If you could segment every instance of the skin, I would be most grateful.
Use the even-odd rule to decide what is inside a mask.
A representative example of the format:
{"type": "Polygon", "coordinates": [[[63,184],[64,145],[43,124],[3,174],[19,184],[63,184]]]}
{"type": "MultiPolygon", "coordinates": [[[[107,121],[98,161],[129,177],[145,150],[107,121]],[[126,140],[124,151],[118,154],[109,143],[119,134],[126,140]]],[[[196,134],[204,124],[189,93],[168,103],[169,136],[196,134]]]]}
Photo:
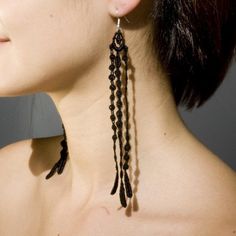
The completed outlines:
{"type": "Polygon", "coordinates": [[[153,54],[148,35],[151,26],[144,16],[150,8],[150,2],[137,0],[92,0],[88,2],[81,0],[33,1],[27,0],[21,1],[9,0],[0,2],[0,13],[1,29],[11,40],[1,45],[0,69],[3,76],[0,80],[0,96],[17,96],[40,92],[44,92],[50,96],[54,102],[65,126],[69,151],[69,160],[61,177],[56,175],[49,180],[45,180],[45,176],[59,157],[61,136],[42,139],[28,140],[9,145],[1,150],[1,172],[3,177],[0,183],[3,188],[8,182],[8,189],[2,196],[9,203],[0,205],[4,213],[0,217],[0,222],[4,222],[5,228],[1,235],[8,235],[12,234],[25,235],[24,227],[34,235],[68,235],[79,233],[83,235],[110,235],[116,229],[117,235],[121,235],[121,224],[138,235],[144,235],[146,228],[140,228],[145,223],[151,233],[178,235],[222,235],[226,232],[232,234],[235,224],[235,213],[236,179],[234,171],[198,140],[186,127],[175,105],[169,82],[153,54]],[[111,197],[110,193],[115,177],[115,166],[112,145],[112,135],[109,105],[109,47],[116,28],[116,17],[121,17],[121,25],[124,30],[131,60],[129,73],[131,74],[128,87],[128,96],[130,112],[131,159],[130,164],[132,170],[131,185],[136,186],[134,190],[135,196],[127,209],[117,210],[120,205],[118,193],[111,197]],[[18,212],[25,212],[20,221],[16,221],[17,216],[9,216],[5,213],[13,210],[11,206],[18,212]],[[125,216],[130,216],[131,205],[135,214],[129,222],[125,216]],[[21,187],[17,188],[18,184],[11,178],[20,178],[21,187]],[[97,231],[105,221],[102,234],[97,231]],[[26,224],[32,216],[36,220],[30,222],[30,227],[26,224]],[[17,198],[12,198],[12,193],[17,190],[17,198]],[[13,164],[20,173],[11,170],[13,164]],[[16,160],[16,153],[21,157],[20,161],[16,160]],[[122,16],[128,16],[130,24],[122,16]],[[76,227],[79,221],[80,228],[76,227]],[[178,225],[172,229],[173,224],[178,225]],[[94,228],[89,227],[94,223],[94,228]]]}

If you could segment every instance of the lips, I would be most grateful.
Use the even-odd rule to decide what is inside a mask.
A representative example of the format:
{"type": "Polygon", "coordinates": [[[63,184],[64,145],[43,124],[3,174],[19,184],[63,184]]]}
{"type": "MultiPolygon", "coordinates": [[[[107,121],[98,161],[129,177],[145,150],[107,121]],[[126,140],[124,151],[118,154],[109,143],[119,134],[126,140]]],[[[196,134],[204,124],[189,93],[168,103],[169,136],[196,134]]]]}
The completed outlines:
{"type": "Polygon", "coordinates": [[[10,41],[9,36],[8,38],[8,34],[6,34],[0,27],[0,42],[5,42],[10,41]]]}
{"type": "Polygon", "coordinates": [[[5,42],[9,41],[9,38],[5,38],[0,36],[0,42],[5,42]]]}
{"type": "Polygon", "coordinates": [[[0,42],[5,42],[10,41],[8,33],[5,31],[4,30],[4,25],[1,18],[0,19],[0,42]]]}

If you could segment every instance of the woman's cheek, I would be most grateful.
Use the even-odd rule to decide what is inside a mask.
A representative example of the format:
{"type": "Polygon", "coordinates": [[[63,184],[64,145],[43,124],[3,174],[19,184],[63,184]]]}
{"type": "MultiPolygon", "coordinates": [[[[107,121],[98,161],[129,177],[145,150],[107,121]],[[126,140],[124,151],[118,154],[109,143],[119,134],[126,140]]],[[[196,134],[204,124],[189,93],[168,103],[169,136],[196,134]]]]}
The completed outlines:
{"type": "Polygon", "coordinates": [[[40,90],[45,91],[54,89],[58,85],[63,85],[63,80],[69,80],[68,75],[73,75],[73,79],[79,74],[81,69],[91,65],[91,57],[95,61],[99,61],[98,55],[100,53],[93,50],[95,41],[93,32],[90,32],[90,26],[84,12],[72,9],[68,10],[68,3],[64,0],[51,1],[45,0],[32,1],[32,0],[16,0],[15,4],[6,5],[0,11],[0,16],[2,19],[11,40],[10,45],[0,52],[0,69],[2,76],[0,79],[0,96],[15,94],[14,96],[18,94],[34,93],[40,90]]]}
{"type": "Polygon", "coordinates": [[[30,13],[26,9],[22,8],[14,14],[13,8],[10,8],[1,15],[8,30],[11,41],[8,45],[0,45],[5,47],[0,48],[0,68],[1,72],[0,83],[0,96],[4,94],[9,95],[14,93],[23,94],[27,92],[36,92],[36,91],[40,84],[52,78],[53,74],[53,70],[58,70],[59,63],[63,56],[62,38],[60,36],[61,32],[59,32],[58,25],[54,17],[52,18],[53,13],[46,9],[37,11],[37,14],[30,13]]]}

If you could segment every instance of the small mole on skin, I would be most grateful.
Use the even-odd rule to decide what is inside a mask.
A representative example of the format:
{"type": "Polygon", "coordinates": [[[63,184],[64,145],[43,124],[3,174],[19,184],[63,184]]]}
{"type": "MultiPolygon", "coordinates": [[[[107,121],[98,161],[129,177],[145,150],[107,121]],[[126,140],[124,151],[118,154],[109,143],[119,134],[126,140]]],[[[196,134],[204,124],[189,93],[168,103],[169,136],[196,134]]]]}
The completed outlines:
{"type": "Polygon", "coordinates": [[[166,135],[166,133],[163,134],[166,135]]]}
{"type": "Polygon", "coordinates": [[[50,17],[53,17],[53,14],[50,14],[50,17]]]}
{"type": "Polygon", "coordinates": [[[236,230],[234,230],[233,233],[234,235],[236,232],[236,230]]]}

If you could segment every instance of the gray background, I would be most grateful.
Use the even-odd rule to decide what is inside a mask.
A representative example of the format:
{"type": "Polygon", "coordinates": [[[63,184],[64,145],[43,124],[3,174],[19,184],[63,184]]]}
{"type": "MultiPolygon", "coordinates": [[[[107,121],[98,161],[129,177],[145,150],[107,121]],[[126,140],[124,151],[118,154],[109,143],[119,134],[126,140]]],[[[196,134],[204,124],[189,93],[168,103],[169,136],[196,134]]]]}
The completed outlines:
{"type": "MultiPolygon", "coordinates": [[[[230,68],[223,83],[213,96],[201,107],[190,112],[181,107],[180,106],[179,110],[185,122],[189,128],[198,138],[232,168],[236,170],[236,104],[235,100],[236,84],[236,64],[233,64],[230,68]]],[[[47,137],[61,135],[63,131],[61,125],[61,118],[53,102],[49,96],[43,93],[39,93],[26,96],[10,97],[0,97],[0,128],[1,132],[0,139],[0,149],[8,144],[21,140],[39,137],[47,137]]]]}

